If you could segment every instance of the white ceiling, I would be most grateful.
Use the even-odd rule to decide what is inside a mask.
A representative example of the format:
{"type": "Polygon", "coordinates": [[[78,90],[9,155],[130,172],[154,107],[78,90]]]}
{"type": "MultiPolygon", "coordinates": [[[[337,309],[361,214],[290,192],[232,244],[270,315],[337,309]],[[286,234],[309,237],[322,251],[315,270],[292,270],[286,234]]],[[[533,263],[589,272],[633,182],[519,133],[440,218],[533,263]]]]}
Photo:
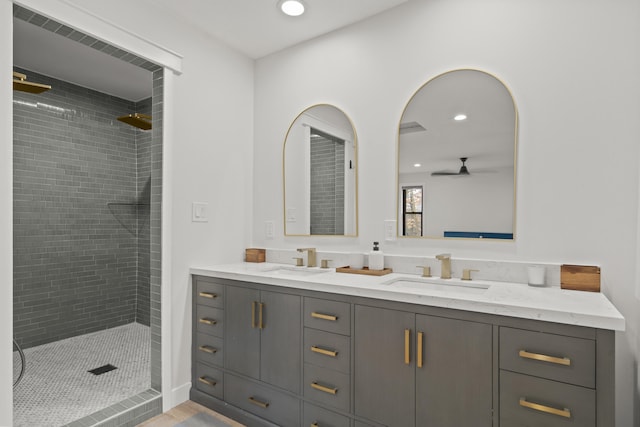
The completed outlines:
{"type": "Polygon", "coordinates": [[[180,0],[154,0],[154,6],[160,6],[185,19],[193,25],[221,40],[252,58],[256,59],[313,38],[330,32],[362,20],[404,3],[410,0],[303,0],[306,5],[306,11],[301,17],[289,17],[280,12],[277,7],[278,0],[180,0]]]}
{"type": "MultiPolygon", "coordinates": [[[[156,8],[162,8],[166,12],[207,33],[252,58],[259,58],[349,25],[377,14],[411,0],[303,0],[307,6],[306,14],[296,18],[285,16],[277,8],[277,0],[148,0],[156,8]]],[[[151,78],[149,72],[21,20],[14,18],[14,65],[133,101],[138,101],[151,95],[151,78]]]]}

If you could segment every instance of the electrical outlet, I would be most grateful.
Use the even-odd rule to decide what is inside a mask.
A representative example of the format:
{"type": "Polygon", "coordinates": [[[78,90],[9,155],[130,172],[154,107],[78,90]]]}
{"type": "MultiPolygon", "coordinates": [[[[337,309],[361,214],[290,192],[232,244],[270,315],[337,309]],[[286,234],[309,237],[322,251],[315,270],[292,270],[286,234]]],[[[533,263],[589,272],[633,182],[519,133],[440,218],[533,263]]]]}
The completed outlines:
{"type": "Polygon", "coordinates": [[[385,220],[384,223],[384,230],[385,240],[388,241],[395,241],[397,237],[396,221],[394,220],[385,220]]]}
{"type": "Polygon", "coordinates": [[[269,239],[273,239],[275,234],[274,230],[275,226],[274,221],[265,221],[265,237],[269,239]]]}
{"type": "Polygon", "coordinates": [[[198,202],[193,202],[192,207],[192,222],[208,222],[208,203],[198,202]]]}

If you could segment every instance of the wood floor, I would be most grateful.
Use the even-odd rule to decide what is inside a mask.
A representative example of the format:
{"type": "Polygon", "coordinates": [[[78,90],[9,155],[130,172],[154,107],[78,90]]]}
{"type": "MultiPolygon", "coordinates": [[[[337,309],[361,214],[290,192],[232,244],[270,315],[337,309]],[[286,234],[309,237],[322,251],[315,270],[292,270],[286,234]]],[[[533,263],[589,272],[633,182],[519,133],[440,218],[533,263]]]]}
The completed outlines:
{"type": "Polygon", "coordinates": [[[215,418],[222,420],[234,427],[244,427],[244,425],[234,421],[203,406],[191,401],[187,401],[164,413],[157,416],[138,425],[138,427],[172,427],[180,423],[194,415],[202,412],[210,415],[215,418]]]}

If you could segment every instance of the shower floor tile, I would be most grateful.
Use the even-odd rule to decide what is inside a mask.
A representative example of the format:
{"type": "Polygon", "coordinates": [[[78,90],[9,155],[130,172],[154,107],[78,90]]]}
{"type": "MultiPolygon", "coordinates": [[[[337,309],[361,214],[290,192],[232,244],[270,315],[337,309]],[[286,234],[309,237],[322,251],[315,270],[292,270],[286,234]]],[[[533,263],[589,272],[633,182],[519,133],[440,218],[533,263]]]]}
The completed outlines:
{"type": "MultiPolygon", "coordinates": [[[[150,388],[150,331],[147,326],[133,323],[127,325],[63,340],[27,349],[24,351],[26,358],[26,371],[22,380],[14,390],[13,414],[14,418],[14,427],[57,427],[86,416],[150,388]],[[118,368],[99,375],[95,375],[87,371],[110,364],[118,368]]],[[[19,367],[19,355],[14,351],[14,366],[19,367]]]]}

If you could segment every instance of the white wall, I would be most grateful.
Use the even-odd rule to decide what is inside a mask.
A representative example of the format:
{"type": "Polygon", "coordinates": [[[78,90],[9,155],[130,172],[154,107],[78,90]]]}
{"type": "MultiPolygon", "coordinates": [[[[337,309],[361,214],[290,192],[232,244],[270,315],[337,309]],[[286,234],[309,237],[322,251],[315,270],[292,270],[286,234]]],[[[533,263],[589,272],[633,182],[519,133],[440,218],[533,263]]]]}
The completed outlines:
{"type": "MultiPolygon", "coordinates": [[[[164,390],[165,406],[174,404],[187,397],[190,373],[191,310],[188,268],[192,266],[242,261],[245,247],[250,246],[251,236],[253,145],[253,61],[179,21],[172,15],[153,5],[150,0],[134,2],[115,0],[108,2],[93,0],[69,0],[126,30],[183,55],[183,74],[169,78],[174,94],[170,101],[171,117],[166,124],[171,130],[173,138],[164,158],[171,177],[164,184],[173,199],[166,201],[170,211],[170,222],[163,227],[170,232],[172,259],[168,268],[172,273],[169,285],[172,293],[162,300],[171,301],[171,360],[163,360],[163,371],[170,373],[168,390],[164,390]],[[193,201],[209,203],[209,223],[191,223],[191,205],[193,201]]],[[[10,119],[0,121],[0,134],[7,136],[0,139],[0,200],[5,207],[0,214],[0,306],[1,362],[7,358],[9,338],[12,334],[11,307],[11,182],[6,179],[10,177],[11,153],[11,93],[6,93],[5,84],[0,89],[0,117],[10,119]]],[[[0,48],[0,76],[7,82],[11,66],[11,34],[12,10],[11,1],[0,0],[0,26],[2,33],[0,48]]],[[[10,396],[10,363],[0,363],[0,396],[10,396]]],[[[11,399],[2,398],[0,402],[0,425],[10,425],[11,399]]]]}
{"type": "Polygon", "coordinates": [[[255,142],[254,245],[275,248],[314,246],[326,250],[367,250],[373,240],[383,240],[383,220],[396,218],[395,146],[400,115],[411,94],[428,79],[448,69],[467,67],[483,69],[501,78],[512,90],[520,114],[517,196],[516,242],[415,240],[381,243],[386,253],[433,255],[445,249],[460,257],[595,264],[602,266],[603,291],[627,319],[627,331],[616,335],[617,426],[640,425],[638,370],[640,303],[635,296],[635,270],[638,214],[638,137],[640,130],[640,5],[636,0],[542,2],[531,0],[429,0],[416,0],[365,22],[256,61],[255,133],[261,137],[255,142]],[[284,237],[279,229],[274,239],[264,239],[264,220],[282,224],[281,153],[284,136],[291,120],[308,105],[323,102],[335,104],[353,119],[359,141],[359,238],[284,237]],[[340,65],[319,72],[315,64],[321,62],[340,65]]]}
{"type": "MultiPolygon", "coordinates": [[[[0,88],[0,206],[4,207],[0,211],[0,396],[4,396],[0,400],[0,426],[10,426],[12,421],[12,399],[6,397],[12,396],[13,369],[12,342],[13,307],[12,302],[13,295],[12,212],[12,172],[13,168],[12,139],[12,93],[8,84],[2,84],[0,88]]],[[[0,81],[4,82],[10,80],[11,68],[6,64],[11,64],[13,56],[12,44],[3,41],[12,39],[13,26],[12,21],[12,2],[5,0],[0,0],[0,41],[0,65],[0,81]]]]}

